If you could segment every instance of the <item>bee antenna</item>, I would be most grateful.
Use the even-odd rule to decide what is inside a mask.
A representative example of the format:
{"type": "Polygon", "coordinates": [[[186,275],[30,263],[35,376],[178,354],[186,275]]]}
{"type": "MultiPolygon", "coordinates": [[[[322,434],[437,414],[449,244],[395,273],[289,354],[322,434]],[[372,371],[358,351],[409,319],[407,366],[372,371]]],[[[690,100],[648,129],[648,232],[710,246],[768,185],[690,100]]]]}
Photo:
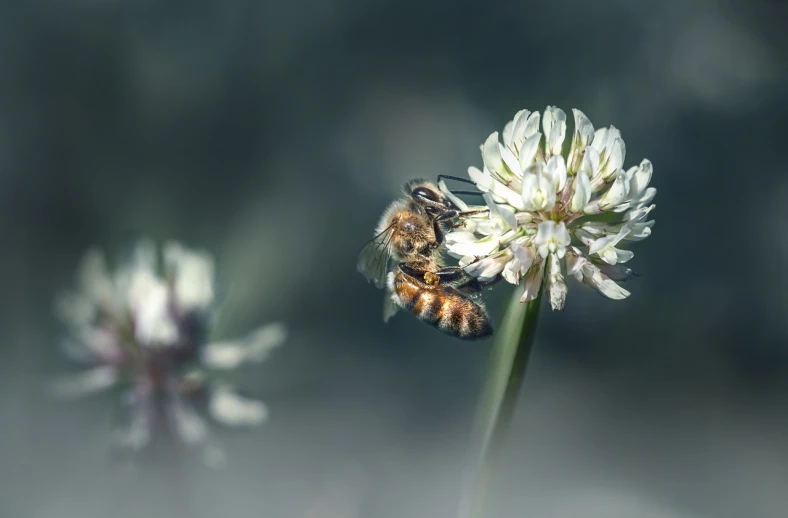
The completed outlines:
{"type": "Polygon", "coordinates": [[[440,174],[437,178],[439,183],[442,179],[448,179],[457,181],[474,185],[475,187],[476,183],[471,180],[464,178],[448,175],[444,175],[440,174]]]}
{"type": "Polygon", "coordinates": [[[484,193],[476,191],[451,191],[452,194],[459,195],[474,195],[483,196],[484,193]]]}

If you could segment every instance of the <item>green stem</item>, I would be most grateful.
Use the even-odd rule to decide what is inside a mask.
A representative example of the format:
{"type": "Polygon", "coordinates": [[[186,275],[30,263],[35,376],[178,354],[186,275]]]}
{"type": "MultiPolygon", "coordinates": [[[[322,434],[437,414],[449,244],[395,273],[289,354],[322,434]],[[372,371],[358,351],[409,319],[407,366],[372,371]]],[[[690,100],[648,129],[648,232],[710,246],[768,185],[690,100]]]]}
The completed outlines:
{"type": "Polygon", "coordinates": [[[475,422],[475,438],[479,445],[479,455],[473,475],[473,488],[465,496],[460,515],[464,518],[491,518],[488,509],[488,498],[491,485],[491,480],[499,461],[507,430],[511,421],[525,374],[533,344],[541,299],[541,291],[535,300],[525,303],[519,303],[520,294],[518,289],[510,302],[490,355],[489,368],[475,422]]]}

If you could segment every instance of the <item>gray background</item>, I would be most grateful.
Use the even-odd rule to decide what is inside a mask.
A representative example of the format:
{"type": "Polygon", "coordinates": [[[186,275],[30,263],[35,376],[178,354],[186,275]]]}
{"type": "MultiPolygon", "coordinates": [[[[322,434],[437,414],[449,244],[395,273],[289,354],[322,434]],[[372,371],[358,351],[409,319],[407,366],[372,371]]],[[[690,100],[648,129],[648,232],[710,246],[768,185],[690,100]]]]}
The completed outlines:
{"type": "MultiPolygon", "coordinates": [[[[491,342],[460,343],[402,315],[385,326],[380,320],[381,294],[355,272],[355,259],[381,212],[407,178],[463,173],[481,162],[478,146],[521,108],[541,110],[548,104],[584,110],[596,127],[614,124],[624,132],[629,166],[651,158],[658,195],[654,236],[635,247],[633,296],[625,302],[608,301],[573,283],[564,313],[544,312],[497,495],[506,516],[553,518],[702,518],[783,517],[788,511],[788,295],[788,169],[786,157],[788,8],[782,0],[430,2],[411,0],[180,1],[42,0],[0,4],[0,268],[4,295],[0,315],[0,516],[12,518],[199,516],[334,518],[452,517],[460,493],[472,415],[491,342]],[[267,363],[240,371],[235,380],[271,406],[271,421],[258,430],[220,432],[231,464],[221,473],[190,463],[132,471],[108,462],[105,450],[114,398],[108,394],[70,403],[52,402],[41,393],[46,380],[74,368],[55,347],[63,331],[52,316],[52,294],[69,287],[82,250],[96,243],[117,252],[131,236],[140,234],[209,249],[216,254],[227,299],[216,337],[233,337],[271,319],[288,322],[292,338],[267,363]]],[[[486,297],[497,321],[509,290],[503,284],[486,297]]]]}

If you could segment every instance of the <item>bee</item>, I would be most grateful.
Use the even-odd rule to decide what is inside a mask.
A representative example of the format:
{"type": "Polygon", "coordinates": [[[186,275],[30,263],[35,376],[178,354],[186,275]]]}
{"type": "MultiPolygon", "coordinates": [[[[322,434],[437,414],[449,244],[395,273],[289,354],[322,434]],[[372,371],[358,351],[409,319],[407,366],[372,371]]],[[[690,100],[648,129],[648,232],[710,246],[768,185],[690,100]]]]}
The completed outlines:
{"type": "Polygon", "coordinates": [[[376,234],[363,248],[358,259],[358,271],[379,288],[385,288],[387,292],[384,307],[384,321],[388,321],[400,308],[410,312],[423,321],[450,335],[465,339],[478,339],[490,336],[494,332],[484,306],[468,297],[480,291],[482,286],[458,267],[445,267],[442,262],[441,249],[445,232],[461,217],[487,211],[487,209],[463,212],[443,194],[435,184],[422,180],[412,180],[403,186],[405,197],[395,200],[384,212],[377,227],[376,234]]]}

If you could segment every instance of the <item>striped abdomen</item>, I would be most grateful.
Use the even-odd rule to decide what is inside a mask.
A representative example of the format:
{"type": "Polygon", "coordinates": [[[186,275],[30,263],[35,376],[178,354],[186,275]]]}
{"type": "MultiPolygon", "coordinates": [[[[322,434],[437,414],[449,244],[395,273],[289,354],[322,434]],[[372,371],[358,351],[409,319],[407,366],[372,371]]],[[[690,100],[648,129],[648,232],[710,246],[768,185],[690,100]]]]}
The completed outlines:
{"type": "Polygon", "coordinates": [[[402,272],[402,271],[390,274],[389,287],[398,306],[412,313],[425,322],[436,327],[445,333],[462,338],[471,339],[476,339],[490,336],[493,332],[489,319],[483,307],[467,298],[456,290],[447,286],[430,286],[421,281],[402,272]]]}

